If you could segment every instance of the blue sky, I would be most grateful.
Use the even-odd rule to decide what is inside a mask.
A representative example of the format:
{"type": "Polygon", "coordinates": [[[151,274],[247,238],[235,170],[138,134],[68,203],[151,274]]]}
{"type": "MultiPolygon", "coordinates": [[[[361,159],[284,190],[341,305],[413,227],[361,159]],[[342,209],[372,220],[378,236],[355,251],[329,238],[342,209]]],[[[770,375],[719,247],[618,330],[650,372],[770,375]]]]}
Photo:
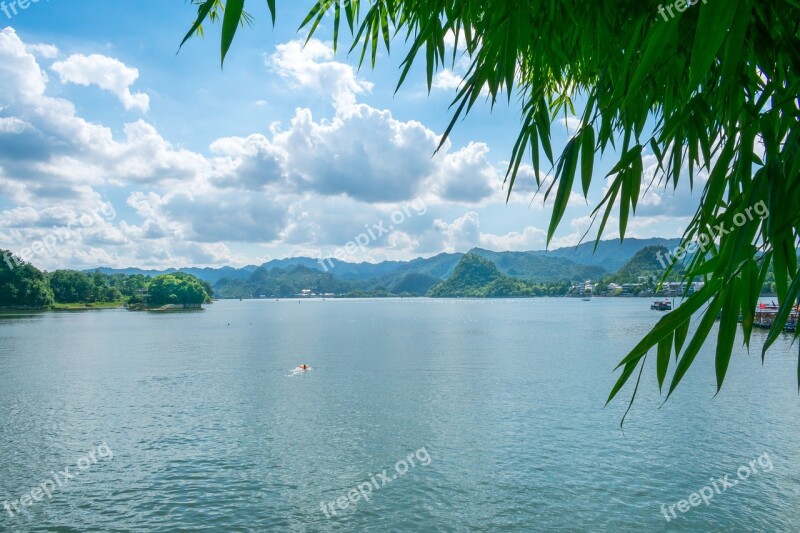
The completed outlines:
{"type": "MultiPolygon", "coordinates": [[[[278,1],[277,26],[271,28],[265,2],[248,2],[256,24],[239,32],[223,71],[219,64],[219,27],[206,27],[206,39],[193,39],[176,55],[179,42],[193,20],[195,8],[181,0],[141,0],[137,2],[42,0],[14,13],[6,17],[0,3],[0,248],[13,250],[40,268],[116,266],[160,267],[242,265],[293,255],[336,256],[352,261],[403,259],[482,247],[497,250],[544,249],[549,211],[535,191],[532,169],[524,168],[508,204],[501,179],[520,124],[515,97],[494,107],[481,103],[454,131],[446,150],[433,157],[433,151],[450,118],[449,108],[463,65],[438,73],[430,95],[419,63],[398,93],[394,91],[405,49],[402,40],[394,40],[391,56],[381,51],[376,69],[357,69],[357,55],[347,56],[347,41],[333,55],[330,24],[303,48],[304,34],[296,31],[311,3],[278,1]],[[346,245],[380,224],[389,229],[355,249],[346,245]]],[[[649,190],[642,199],[636,218],[629,224],[628,236],[678,236],[696,207],[697,192],[649,190]]],[[[587,203],[576,190],[552,247],[574,245],[588,226],[588,216],[603,192],[604,181],[598,180],[587,203]]],[[[561,149],[568,138],[567,121],[560,120],[553,129],[555,149],[561,149]]],[[[605,174],[612,163],[613,153],[595,163],[596,172],[605,174]]],[[[604,237],[616,237],[613,219],[604,237]]]]}

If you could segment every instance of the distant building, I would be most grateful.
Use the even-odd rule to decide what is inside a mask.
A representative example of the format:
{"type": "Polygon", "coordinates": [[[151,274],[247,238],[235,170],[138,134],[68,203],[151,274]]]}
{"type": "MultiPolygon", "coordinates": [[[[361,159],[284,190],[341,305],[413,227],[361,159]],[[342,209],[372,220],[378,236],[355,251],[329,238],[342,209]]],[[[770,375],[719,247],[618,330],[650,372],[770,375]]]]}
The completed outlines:
{"type": "Polygon", "coordinates": [[[624,283],[621,287],[623,295],[632,295],[636,294],[641,287],[641,283],[624,283]]]}
{"type": "Polygon", "coordinates": [[[694,282],[688,285],[688,292],[686,283],[682,282],[667,282],[662,285],[658,293],[667,296],[682,296],[685,294],[690,295],[700,290],[704,286],[704,282],[694,282]]]}
{"type": "Polygon", "coordinates": [[[607,289],[608,293],[612,295],[617,295],[622,293],[622,287],[620,284],[614,283],[613,282],[608,284],[607,289]]]}

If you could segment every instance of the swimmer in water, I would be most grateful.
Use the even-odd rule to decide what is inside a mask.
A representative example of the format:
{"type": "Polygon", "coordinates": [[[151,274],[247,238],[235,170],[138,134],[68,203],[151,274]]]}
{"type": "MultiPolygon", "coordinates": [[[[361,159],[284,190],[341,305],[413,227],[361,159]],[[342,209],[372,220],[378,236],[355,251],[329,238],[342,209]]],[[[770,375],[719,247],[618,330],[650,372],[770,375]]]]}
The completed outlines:
{"type": "Polygon", "coordinates": [[[307,371],[305,370],[310,370],[311,368],[310,366],[306,364],[302,364],[297,367],[298,370],[307,371]]]}

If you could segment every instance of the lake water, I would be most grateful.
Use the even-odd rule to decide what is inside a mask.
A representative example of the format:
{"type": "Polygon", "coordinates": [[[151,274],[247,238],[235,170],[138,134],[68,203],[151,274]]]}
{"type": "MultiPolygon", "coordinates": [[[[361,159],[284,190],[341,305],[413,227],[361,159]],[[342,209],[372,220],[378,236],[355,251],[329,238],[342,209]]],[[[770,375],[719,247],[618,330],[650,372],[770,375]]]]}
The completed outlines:
{"type": "Polygon", "coordinates": [[[737,347],[723,390],[716,398],[712,347],[704,350],[674,396],[662,406],[650,360],[623,434],[619,426],[631,389],[605,409],[603,404],[618,375],[612,372],[618,361],[660,316],[645,299],[433,300],[221,301],[195,313],[155,314],[117,310],[0,317],[0,458],[0,504],[16,500],[57,476],[65,482],[14,514],[0,508],[0,530],[17,531],[707,531],[800,531],[800,398],[797,391],[798,348],[782,337],[762,366],[759,349],[765,333],[755,331],[752,355],[737,347]],[[713,483],[719,488],[708,500],[666,521],[660,505],[674,505],[713,483]],[[302,362],[314,369],[296,376],[290,371],[302,362]],[[74,480],[57,474],[67,467],[74,480]]]}

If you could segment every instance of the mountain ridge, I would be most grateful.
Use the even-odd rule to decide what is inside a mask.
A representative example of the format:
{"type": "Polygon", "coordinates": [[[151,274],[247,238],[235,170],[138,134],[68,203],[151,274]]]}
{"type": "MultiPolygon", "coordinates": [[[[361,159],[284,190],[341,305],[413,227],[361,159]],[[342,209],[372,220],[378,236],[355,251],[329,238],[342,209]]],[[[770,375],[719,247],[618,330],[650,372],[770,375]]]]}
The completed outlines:
{"type": "Polygon", "coordinates": [[[604,274],[596,268],[603,268],[605,274],[616,272],[641,249],[654,244],[673,249],[680,243],[680,239],[651,238],[647,239],[628,238],[621,242],[617,239],[600,241],[593,256],[594,241],[553,250],[512,251],[499,252],[477,248],[461,253],[440,253],[427,258],[419,257],[406,261],[392,261],[352,263],[335,259],[317,259],[303,256],[269,260],[261,265],[250,265],[239,268],[227,266],[217,268],[209,267],[194,267],[159,269],[122,268],[118,269],[106,267],[84,270],[88,272],[99,271],[105,274],[123,273],[128,274],[142,274],[152,276],[177,272],[187,272],[213,284],[227,278],[234,280],[246,280],[260,267],[273,268],[300,265],[324,272],[330,272],[342,280],[360,282],[371,280],[392,284],[398,274],[420,273],[443,279],[451,275],[461,258],[467,253],[473,252],[494,262],[502,273],[535,281],[556,281],[549,272],[544,280],[540,271],[535,278],[525,277],[525,267],[529,270],[535,265],[547,265],[547,260],[565,260],[569,263],[548,263],[559,273],[567,266],[575,272],[564,279],[577,280],[582,277],[597,278],[604,274]],[[591,267],[585,269],[575,267],[591,267]]]}

